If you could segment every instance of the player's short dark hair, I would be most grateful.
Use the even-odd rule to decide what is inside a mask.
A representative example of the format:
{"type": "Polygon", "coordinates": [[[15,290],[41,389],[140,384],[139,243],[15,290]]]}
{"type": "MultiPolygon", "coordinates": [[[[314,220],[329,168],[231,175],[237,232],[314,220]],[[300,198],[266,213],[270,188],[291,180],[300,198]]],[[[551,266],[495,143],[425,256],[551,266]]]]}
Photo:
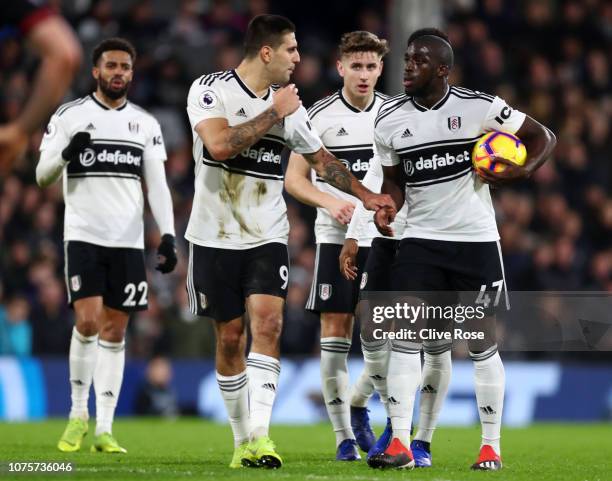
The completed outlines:
{"type": "Polygon", "coordinates": [[[376,35],[367,31],[353,31],[342,35],[339,47],[339,53],[340,57],[356,52],[368,52],[372,51],[377,53],[380,57],[384,57],[389,51],[387,40],[381,39],[376,35]]]}
{"type": "Polygon", "coordinates": [[[244,45],[245,55],[248,59],[256,56],[262,47],[267,45],[275,49],[282,43],[282,36],[296,31],[295,25],[290,20],[283,16],[267,14],[263,14],[255,17],[250,21],[246,31],[244,45]]]}
{"type": "Polygon", "coordinates": [[[430,27],[417,30],[410,35],[407,42],[407,46],[408,46],[420,38],[425,37],[435,37],[441,39],[446,44],[444,49],[440,52],[440,61],[449,67],[452,67],[454,62],[454,53],[447,34],[439,29],[430,27]]]}
{"type": "Polygon", "coordinates": [[[117,50],[127,52],[130,56],[133,64],[135,62],[136,56],[136,52],[135,48],[128,40],[118,37],[114,37],[103,40],[95,47],[92,54],[92,60],[94,67],[98,62],[103,53],[107,51],[117,50]]]}

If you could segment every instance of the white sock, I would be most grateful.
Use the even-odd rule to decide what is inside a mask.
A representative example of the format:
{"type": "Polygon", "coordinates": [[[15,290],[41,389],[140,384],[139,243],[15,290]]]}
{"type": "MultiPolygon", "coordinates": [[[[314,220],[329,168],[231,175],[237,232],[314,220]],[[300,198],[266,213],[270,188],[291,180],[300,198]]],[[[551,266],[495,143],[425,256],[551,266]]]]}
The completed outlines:
{"type": "Polygon", "coordinates": [[[350,389],[350,405],[354,407],[365,408],[374,391],[374,386],[365,369],[364,369],[355,383],[350,389]]]}
{"type": "Polygon", "coordinates": [[[234,437],[234,444],[236,447],[249,440],[249,430],[250,432],[249,420],[248,389],[249,391],[247,371],[246,370],[236,375],[230,376],[224,376],[216,372],[216,377],[224,402],[234,437]]]}
{"type": "Polygon", "coordinates": [[[482,429],[482,439],[481,446],[485,444],[491,445],[498,455],[501,455],[500,443],[501,433],[501,425],[505,384],[505,371],[496,345],[482,353],[475,354],[470,352],[474,367],[475,388],[477,403],[482,429]]]}
{"type": "Polygon", "coordinates": [[[71,383],[71,407],[69,418],[80,418],[85,420],[89,420],[88,405],[88,401],[97,354],[97,334],[92,336],[85,336],[79,333],[75,325],[72,332],[69,355],[70,385],[71,383]]]}
{"type": "Polygon", "coordinates": [[[275,399],[278,380],[280,373],[280,363],[278,359],[262,354],[252,352],[248,355],[247,364],[247,369],[249,381],[250,407],[251,433],[251,439],[256,439],[263,436],[268,436],[273,404],[275,399]]]}
{"type": "Polygon", "coordinates": [[[432,354],[425,348],[420,400],[419,410],[420,410],[418,430],[414,438],[431,443],[438,418],[440,412],[447,394],[451,376],[452,368],[451,351],[449,345],[447,351],[436,354],[432,354]]]}
{"type": "Polygon", "coordinates": [[[397,346],[395,342],[389,360],[388,385],[388,409],[394,437],[399,439],[406,447],[410,447],[410,431],[412,422],[414,403],[417,390],[421,382],[421,371],[420,348],[416,352],[397,346]]]}
{"type": "Polygon", "coordinates": [[[355,439],[350,422],[350,407],[348,402],[349,382],[347,359],[351,344],[351,340],[343,337],[327,337],[320,340],[321,352],[320,368],[322,393],[329,418],[332,424],[336,439],[337,446],[345,439],[355,439]]]}
{"type": "Polygon", "coordinates": [[[383,404],[387,409],[387,379],[390,353],[391,349],[391,344],[387,341],[364,341],[362,337],[361,341],[364,360],[364,368],[374,387],[378,393],[383,404]]]}
{"type": "Polygon", "coordinates": [[[112,426],[114,414],[121,388],[123,376],[125,360],[125,342],[117,342],[119,343],[106,341],[99,339],[98,346],[97,361],[93,376],[93,380],[96,396],[96,436],[105,433],[112,433],[112,426]]]}

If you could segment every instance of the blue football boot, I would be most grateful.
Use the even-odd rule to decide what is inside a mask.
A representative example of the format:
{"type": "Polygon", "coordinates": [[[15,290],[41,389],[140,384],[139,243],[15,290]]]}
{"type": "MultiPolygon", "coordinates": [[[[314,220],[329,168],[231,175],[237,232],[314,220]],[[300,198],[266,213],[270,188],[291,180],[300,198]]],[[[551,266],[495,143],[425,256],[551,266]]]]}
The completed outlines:
{"type": "Polygon", "coordinates": [[[430,443],[424,441],[418,440],[413,440],[410,445],[411,450],[414,458],[415,463],[415,467],[422,468],[432,467],[432,458],[430,448],[430,443]]]}
{"type": "Polygon", "coordinates": [[[358,451],[357,444],[354,439],[344,439],[340,444],[337,449],[336,456],[336,461],[356,461],[362,459],[358,451]]]}
{"type": "Polygon", "coordinates": [[[368,409],[364,407],[357,407],[351,406],[350,411],[352,429],[360,449],[365,452],[368,453],[374,445],[376,441],[376,438],[371,428],[369,420],[368,409]]]}

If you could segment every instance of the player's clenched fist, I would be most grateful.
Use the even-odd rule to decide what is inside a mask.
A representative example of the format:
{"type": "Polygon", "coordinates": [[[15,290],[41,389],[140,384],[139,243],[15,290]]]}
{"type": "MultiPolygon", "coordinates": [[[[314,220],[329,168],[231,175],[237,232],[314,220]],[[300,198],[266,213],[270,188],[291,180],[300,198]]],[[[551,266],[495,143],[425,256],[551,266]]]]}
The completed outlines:
{"type": "Polygon", "coordinates": [[[376,226],[378,230],[383,236],[392,237],[394,233],[391,227],[391,224],[395,218],[396,213],[397,213],[394,207],[384,206],[377,210],[374,216],[374,221],[376,226]]]}
{"type": "Polygon", "coordinates": [[[284,87],[276,91],[273,95],[273,106],[279,117],[283,118],[293,113],[300,107],[302,103],[298,95],[298,88],[293,84],[289,84],[284,87]]]}
{"type": "Polygon", "coordinates": [[[392,208],[394,215],[397,210],[394,202],[391,197],[387,194],[372,194],[367,195],[362,201],[364,206],[367,210],[376,211],[384,207],[392,208]]]}

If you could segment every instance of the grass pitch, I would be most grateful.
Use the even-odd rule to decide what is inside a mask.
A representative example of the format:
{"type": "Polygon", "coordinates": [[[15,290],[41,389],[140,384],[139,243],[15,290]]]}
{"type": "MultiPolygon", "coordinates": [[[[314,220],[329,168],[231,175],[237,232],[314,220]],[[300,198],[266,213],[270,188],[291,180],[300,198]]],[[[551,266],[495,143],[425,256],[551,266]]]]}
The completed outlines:
{"type": "Polygon", "coordinates": [[[95,422],[90,421],[90,430],[81,452],[70,454],[60,453],[55,446],[65,426],[65,420],[52,420],[36,423],[0,424],[0,481],[7,479],[23,480],[44,478],[78,480],[173,480],[178,479],[221,480],[388,480],[403,479],[444,481],[493,479],[497,481],[547,480],[608,481],[612,479],[612,428],[604,424],[540,424],[525,429],[503,429],[503,451],[504,469],[499,472],[470,472],[469,467],[475,460],[479,446],[479,428],[441,428],[436,433],[433,446],[434,468],[409,471],[390,471],[372,470],[364,462],[342,463],[334,461],[334,438],[329,425],[296,426],[273,426],[271,434],[285,463],[281,470],[247,469],[230,470],[227,466],[232,456],[232,440],[229,426],[188,418],[175,421],[148,419],[119,419],[114,426],[114,433],[121,445],[128,449],[128,455],[93,454],[89,452],[95,422]],[[74,462],[75,470],[71,473],[8,474],[5,467],[8,461],[37,461],[74,462]]]}

